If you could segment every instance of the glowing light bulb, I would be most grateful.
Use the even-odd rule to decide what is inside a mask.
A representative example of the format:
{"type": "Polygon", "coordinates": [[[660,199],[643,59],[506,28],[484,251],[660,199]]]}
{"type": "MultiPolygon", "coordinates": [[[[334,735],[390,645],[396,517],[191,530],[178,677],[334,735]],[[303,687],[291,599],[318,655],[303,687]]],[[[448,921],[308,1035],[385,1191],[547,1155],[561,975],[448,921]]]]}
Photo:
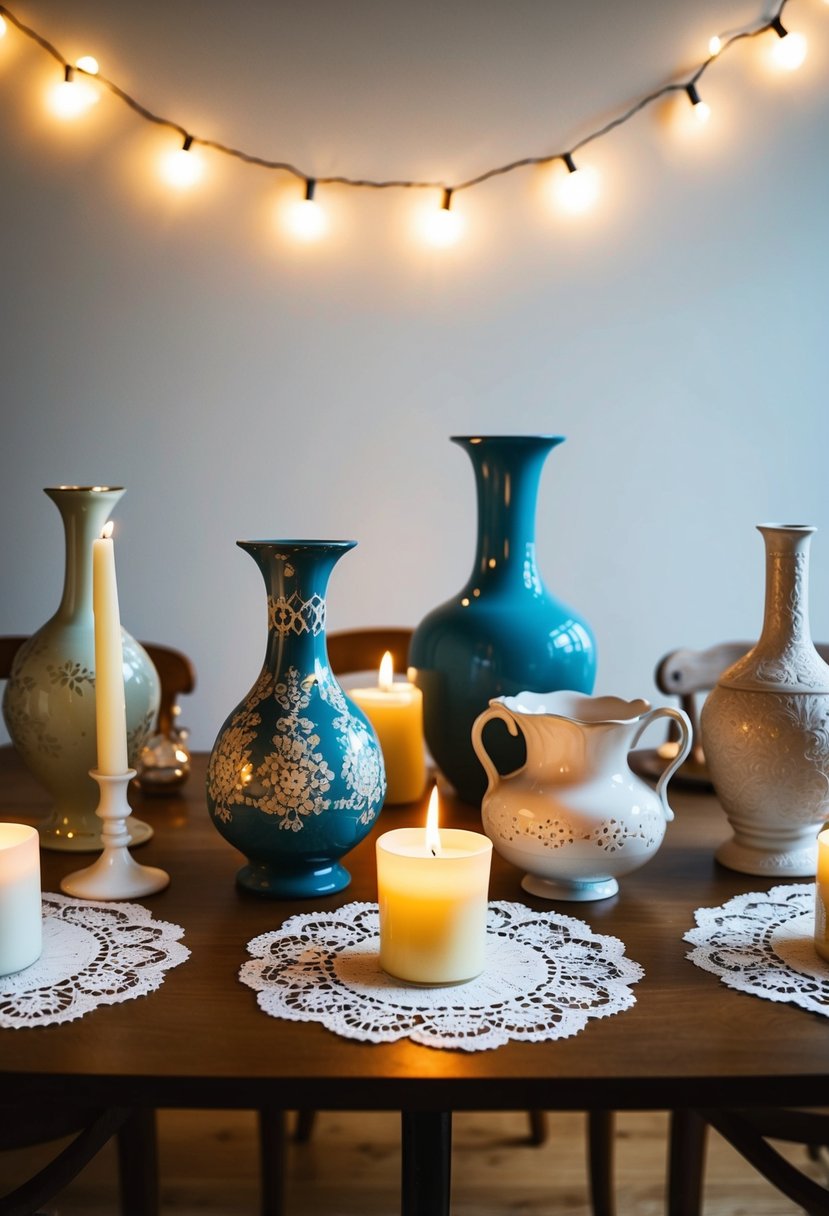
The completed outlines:
{"type": "Polygon", "coordinates": [[[161,164],[162,173],[167,183],[178,189],[190,189],[203,175],[203,165],[200,157],[191,150],[193,136],[186,135],[182,148],[166,155],[161,164]]]}
{"type": "Polygon", "coordinates": [[[97,102],[98,96],[95,90],[83,80],[79,81],[74,78],[72,66],[66,65],[64,80],[54,87],[51,93],[50,100],[53,111],[60,119],[70,120],[79,116],[97,102]]]}
{"type": "Polygon", "coordinates": [[[86,55],[76,60],[76,67],[87,74],[93,76],[98,74],[99,70],[99,65],[97,60],[94,56],[86,55]]]}
{"type": "Polygon", "coordinates": [[[587,211],[595,204],[599,194],[599,176],[592,167],[578,169],[568,152],[561,157],[568,172],[557,177],[554,189],[556,201],[561,209],[571,214],[581,214],[587,211]]]}
{"type": "Polygon", "coordinates": [[[426,241],[437,248],[449,248],[459,240],[463,230],[463,222],[461,216],[456,212],[451,210],[452,190],[447,188],[444,192],[441,207],[436,210],[431,210],[424,215],[423,234],[426,241]]]}
{"type": "Polygon", "coordinates": [[[701,124],[707,123],[710,118],[711,114],[710,106],[700,98],[698,91],[695,85],[692,83],[686,86],[686,92],[691,103],[692,109],[692,113],[697,122],[701,124]]]}
{"type": "Polygon", "coordinates": [[[295,203],[289,211],[289,224],[294,236],[298,239],[309,243],[317,240],[324,236],[328,228],[328,221],[325,213],[314,198],[316,185],[315,179],[307,179],[304,199],[295,203]]]}
{"type": "Polygon", "coordinates": [[[715,35],[710,38],[708,46],[709,53],[712,57],[718,55],[722,49],[722,40],[719,36],[715,35]]]}
{"type": "Polygon", "coordinates": [[[807,53],[807,42],[805,36],[798,32],[788,32],[783,25],[778,16],[770,23],[770,27],[778,35],[778,40],[771,48],[771,56],[774,66],[781,70],[792,71],[800,67],[804,61],[807,53]]]}
{"type": "Polygon", "coordinates": [[[4,18],[0,15],[0,39],[5,35],[7,28],[7,24],[4,18]]]}

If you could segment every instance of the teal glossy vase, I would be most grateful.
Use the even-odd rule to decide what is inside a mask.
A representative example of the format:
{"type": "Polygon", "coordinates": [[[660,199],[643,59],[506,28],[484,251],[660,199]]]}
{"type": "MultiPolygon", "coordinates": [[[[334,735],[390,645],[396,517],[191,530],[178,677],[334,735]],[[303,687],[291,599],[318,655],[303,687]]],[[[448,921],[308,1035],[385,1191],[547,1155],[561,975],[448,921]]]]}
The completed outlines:
{"type": "Polygon", "coordinates": [[[272,540],[237,542],[258,564],[267,589],[268,633],[264,665],[251,691],[227,718],[218,735],[210,757],[207,780],[208,809],[218,831],[249,860],[236,875],[239,885],[263,896],[291,898],[330,895],[348,886],[351,876],[339,861],[368,833],[381,809],[386,787],[382,753],[373,729],[363,711],[346,696],[329,668],[325,634],[327,581],[336,562],[356,542],[272,540]]]}
{"type": "MultiPolygon", "coordinates": [[[[478,500],[477,550],[471,576],[458,594],[428,614],[415,631],[410,650],[411,676],[423,692],[425,738],[436,763],[464,801],[479,805],[486,788],[486,775],[471,745],[472,724],[493,697],[514,696],[522,691],[545,692],[565,689],[591,694],[595,679],[596,651],[593,633],[583,618],[547,590],[536,567],[535,514],[541,472],[548,453],[564,440],[558,435],[452,437],[468,454],[474,466],[478,500]]],[[[524,762],[523,742],[509,735],[500,723],[487,727],[487,749],[501,772],[513,771],[524,762]]]]}

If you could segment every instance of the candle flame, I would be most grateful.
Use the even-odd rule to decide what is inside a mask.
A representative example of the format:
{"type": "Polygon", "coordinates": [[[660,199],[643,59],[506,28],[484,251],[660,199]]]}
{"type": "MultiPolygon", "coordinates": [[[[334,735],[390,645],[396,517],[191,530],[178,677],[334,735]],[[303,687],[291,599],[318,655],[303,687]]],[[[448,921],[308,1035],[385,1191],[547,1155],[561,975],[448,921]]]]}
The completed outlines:
{"type": "Polygon", "coordinates": [[[393,663],[391,651],[386,651],[383,656],[380,664],[378,682],[380,688],[384,691],[388,692],[393,690],[393,663]]]}
{"type": "Polygon", "coordinates": [[[426,827],[426,846],[433,856],[439,856],[441,851],[441,845],[438,824],[439,809],[437,785],[432,790],[428,807],[426,827]]]}
{"type": "Polygon", "coordinates": [[[102,529],[101,534],[101,539],[109,539],[112,537],[114,526],[113,521],[109,520],[102,529]]]}

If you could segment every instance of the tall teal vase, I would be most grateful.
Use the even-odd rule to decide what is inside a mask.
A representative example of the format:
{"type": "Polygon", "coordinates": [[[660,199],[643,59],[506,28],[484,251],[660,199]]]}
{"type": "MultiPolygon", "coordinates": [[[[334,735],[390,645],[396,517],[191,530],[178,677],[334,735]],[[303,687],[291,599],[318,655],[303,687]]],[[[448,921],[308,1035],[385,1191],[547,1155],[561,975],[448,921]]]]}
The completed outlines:
{"type": "MultiPolygon", "coordinates": [[[[458,594],[428,614],[415,631],[409,652],[415,680],[423,692],[425,737],[436,763],[464,800],[479,805],[486,787],[485,773],[471,746],[471,725],[492,698],[528,690],[539,692],[568,689],[591,694],[595,679],[596,651],[592,630],[578,614],[547,591],[536,566],[535,515],[541,471],[548,453],[564,440],[559,435],[509,436],[452,437],[468,454],[474,466],[478,500],[477,552],[471,576],[458,594]]],[[[487,748],[501,771],[511,771],[524,762],[522,743],[496,724],[488,727],[487,748]]]]}
{"type": "Polygon", "coordinates": [[[369,832],[382,806],[386,786],[382,754],[375,733],[363,711],[346,696],[329,668],[325,636],[327,583],[333,567],[354,541],[270,541],[237,542],[256,562],[266,583],[268,611],[268,634],[264,665],[252,689],[222,725],[210,756],[207,783],[208,808],[217,830],[249,860],[237,874],[238,884],[263,896],[290,898],[321,896],[335,893],[349,885],[350,876],[339,860],[369,832]]]}

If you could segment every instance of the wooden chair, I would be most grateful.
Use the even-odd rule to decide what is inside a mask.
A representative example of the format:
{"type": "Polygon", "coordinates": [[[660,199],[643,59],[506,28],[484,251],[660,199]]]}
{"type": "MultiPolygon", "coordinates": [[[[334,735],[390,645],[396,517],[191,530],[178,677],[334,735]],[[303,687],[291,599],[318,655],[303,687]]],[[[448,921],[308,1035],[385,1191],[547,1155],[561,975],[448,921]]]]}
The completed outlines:
{"type": "MultiPolygon", "coordinates": [[[[391,651],[395,672],[405,672],[408,664],[408,655],[413,629],[397,627],[379,627],[329,633],[327,640],[329,660],[332,670],[338,677],[361,671],[377,671],[384,651],[391,651]]],[[[589,1111],[588,1116],[588,1149],[590,1188],[594,1216],[613,1216],[614,1206],[612,1179],[614,1124],[613,1111],[589,1111]]],[[[284,1127],[282,1112],[260,1112],[263,1145],[272,1144],[284,1127]],[[266,1125],[269,1118],[274,1120],[273,1132],[269,1134],[266,1125]]],[[[546,1112],[539,1110],[528,1111],[530,1140],[535,1145],[542,1145],[548,1137],[548,1120],[546,1112]]],[[[316,1112],[312,1110],[298,1111],[294,1136],[297,1141],[305,1141],[312,1135],[316,1112]]]]}
{"type": "MultiPolygon", "coordinates": [[[[21,1148],[73,1135],[78,1137],[48,1165],[20,1188],[0,1200],[0,1216],[19,1216],[34,1211],[69,1183],[113,1135],[117,1136],[122,1216],[155,1216],[159,1209],[155,1112],[150,1109],[133,1110],[97,1109],[67,1105],[56,1109],[33,1103],[31,1108],[16,1104],[13,1110],[4,1111],[0,1104],[0,1150],[21,1148]]],[[[196,685],[193,664],[183,653],[168,647],[142,643],[158,671],[160,683],[160,705],[156,730],[169,732],[173,723],[178,696],[192,691],[196,685]]],[[[0,680],[9,678],[15,654],[26,638],[22,636],[0,636],[0,680]]]]}
{"type": "MultiPolygon", "coordinates": [[[[765,1141],[769,1138],[805,1144],[813,1156],[817,1145],[829,1145],[829,1114],[785,1109],[765,1109],[713,1111],[703,1110],[674,1111],[671,1118],[668,1178],[668,1216],[701,1216],[703,1179],[708,1125],[712,1126],[778,1189],[812,1216],[829,1216],[829,1192],[793,1167],[765,1141]]],[[[751,649],[753,642],[724,642],[701,651],[682,648],[670,652],[659,661],[655,674],[656,685],[665,695],[677,695],[694,728],[694,760],[701,770],[704,766],[704,755],[699,736],[699,698],[712,689],[723,672],[751,649]]],[[[817,643],[816,648],[825,662],[829,662],[829,644],[817,643]]]]}

